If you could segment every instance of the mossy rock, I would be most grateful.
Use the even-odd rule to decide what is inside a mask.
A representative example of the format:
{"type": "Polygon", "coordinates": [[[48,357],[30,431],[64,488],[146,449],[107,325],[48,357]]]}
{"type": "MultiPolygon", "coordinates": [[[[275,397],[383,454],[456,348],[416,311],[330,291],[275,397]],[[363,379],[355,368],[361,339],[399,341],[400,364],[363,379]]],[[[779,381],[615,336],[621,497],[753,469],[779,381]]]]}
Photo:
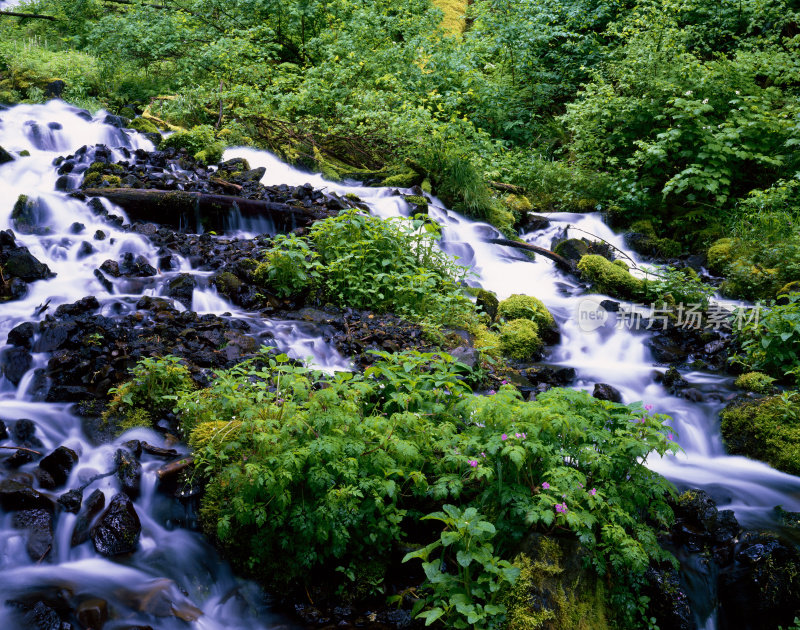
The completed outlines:
{"type": "Polygon", "coordinates": [[[589,245],[583,239],[566,239],[555,246],[554,253],[568,260],[578,261],[589,253],[589,245]]]}
{"type": "Polygon", "coordinates": [[[215,164],[219,162],[224,150],[224,145],[216,140],[213,128],[208,125],[200,125],[188,130],[178,131],[163,140],[161,144],[162,148],[184,149],[199,162],[206,164],[215,164]]]}
{"type": "Polygon", "coordinates": [[[127,411],[119,420],[117,426],[117,433],[122,434],[129,430],[136,428],[152,428],[152,418],[149,412],[142,408],[134,408],[127,411]]]}
{"type": "Polygon", "coordinates": [[[428,201],[424,196],[408,195],[404,197],[405,201],[410,205],[412,214],[428,214],[429,206],[428,201]]]}
{"type": "Polygon", "coordinates": [[[614,264],[627,271],[629,270],[629,266],[624,260],[620,259],[617,259],[613,261],[613,265],[614,264]]]}
{"type": "Polygon", "coordinates": [[[213,283],[216,287],[219,293],[227,297],[235,295],[240,291],[242,284],[241,280],[235,275],[229,272],[223,272],[213,277],[213,283]]]}
{"type": "Polygon", "coordinates": [[[121,178],[115,175],[99,174],[101,173],[93,172],[95,173],[90,173],[84,177],[83,186],[85,188],[117,188],[121,186],[121,178]]]}
{"type": "Polygon", "coordinates": [[[22,234],[46,234],[50,232],[50,228],[45,225],[50,216],[47,208],[38,197],[32,198],[24,194],[19,196],[13,207],[10,218],[13,229],[22,234]]]}
{"type": "Polygon", "coordinates": [[[513,564],[520,569],[520,575],[515,584],[504,594],[503,602],[507,608],[506,630],[610,630],[611,625],[604,586],[589,567],[586,554],[576,541],[533,534],[528,537],[523,545],[523,552],[515,558],[513,564]]]}
{"type": "Polygon", "coordinates": [[[533,210],[533,205],[529,199],[524,195],[510,194],[503,198],[503,202],[507,209],[517,215],[520,216],[533,210]]]}
{"type": "Polygon", "coordinates": [[[778,291],[776,296],[781,296],[788,295],[794,293],[800,292],[800,281],[793,281],[786,284],[780,289],[778,291]]]}
{"type": "Polygon", "coordinates": [[[481,353],[497,360],[502,358],[500,338],[498,334],[489,330],[485,325],[479,325],[471,330],[473,347],[481,353]]]}
{"type": "Polygon", "coordinates": [[[518,234],[515,228],[516,219],[513,213],[503,207],[498,201],[489,205],[486,216],[486,221],[495,227],[506,237],[513,240],[518,239],[518,234]]]}
{"type": "Polygon", "coordinates": [[[621,299],[634,300],[640,297],[643,293],[643,281],[631,275],[628,271],[599,255],[587,255],[582,257],[578,263],[578,268],[583,278],[591,283],[596,291],[621,299]]]}
{"type": "Polygon", "coordinates": [[[800,421],[793,416],[786,404],[796,408],[800,402],[800,395],[793,393],[788,404],[777,395],[757,400],[738,403],[729,406],[720,414],[722,434],[729,453],[736,455],[742,455],[765,462],[777,469],[792,475],[800,475],[800,421]]]}
{"type": "Polygon", "coordinates": [[[707,267],[713,272],[719,274],[723,274],[727,265],[734,259],[733,249],[734,241],[730,238],[723,238],[718,240],[710,246],[707,252],[707,267]]]}
{"type": "Polygon", "coordinates": [[[491,321],[494,321],[497,316],[499,301],[497,297],[493,292],[483,289],[478,289],[475,293],[476,301],[476,305],[482,312],[487,314],[491,321]]]}
{"type": "Polygon", "coordinates": [[[761,372],[750,372],[740,375],[735,382],[735,386],[748,391],[756,393],[766,393],[772,390],[775,379],[761,372]]]}
{"type": "Polygon", "coordinates": [[[535,322],[539,329],[556,329],[556,324],[554,318],[542,301],[535,297],[521,294],[513,294],[508,298],[500,302],[497,309],[497,318],[509,321],[517,319],[529,319],[535,322]]]}
{"type": "Polygon", "coordinates": [[[780,276],[778,268],[765,268],[756,264],[746,256],[729,263],[726,268],[726,278],[721,285],[720,289],[723,294],[729,297],[754,300],[759,299],[768,299],[774,296],[780,286],[780,276]]]}
{"type": "Polygon", "coordinates": [[[159,131],[158,127],[151,121],[145,118],[139,117],[131,120],[129,124],[129,128],[142,133],[158,133],[159,131]]]}
{"type": "Polygon", "coordinates": [[[532,360],[542,349],[543,343],[539,334],[539,328],[535,322],[529,319],[517,319],[504,323],[501,327],[499,333],[500,351],[507,357],[520,361],[532,360]]]}
{"type": "Polygon", "coordinates": [[[418,173],[410,170],[405,172],[386,177],[381,183],[382,186],[396,188],[410,188],[421,184],[424,177],[418,173]]]}

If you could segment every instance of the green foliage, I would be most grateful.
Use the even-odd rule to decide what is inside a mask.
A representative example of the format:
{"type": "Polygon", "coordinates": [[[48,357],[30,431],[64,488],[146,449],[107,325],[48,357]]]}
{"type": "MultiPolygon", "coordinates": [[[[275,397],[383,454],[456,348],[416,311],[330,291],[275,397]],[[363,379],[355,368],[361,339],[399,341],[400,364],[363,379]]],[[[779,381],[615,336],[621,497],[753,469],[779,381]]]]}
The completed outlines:
{"type": "Polygon", "coordinates": [[[144,133],[158,133],[159,131],[158,127],[154,123],[148,119],[140,117],[138,117],[131,120],[128,125],[131,129],[144,133]]]}
{"type": "Polygon", "coordinates": [[[263,288],[268,289],[279,297],[290,297],[303,292],[321,277],[322,264],[316,259],[320,256],[310,249],[305,239],[292,235],[277,235],[273,240],[273,245],[264,253],[265,262],[259,265],[254,272],[254,278],[257,284],[263,288]]]}
{"type": "Polygon", "coordinates": [[[749,372],[736,377],[735,386],[756,393],[765,393],[772,390],[775,379],[760,372],[749,372]]]}
{"type": "Polygon", "coordinates": [[[519,575],[519,569],[496,556],[491,542],[497,529],[472,506],[463,510],[454,505],[444,504],[441,511],[424,516],[420,520],[437,520],[445,525],[439,539],[419,550],[405,554],[404,562],[417,558],[422,560],[422,566],[426,576],[425,585],[433,592],[427,599],[428,607],[416,616],[425,619],[426,627],[439,620],[452,628],[501,628],[507,609],[500,601],[504,587],[513,585],[519,575]],[[456,575],[445,571],[443,567],[451,564],[457,569],[456,575]],[[433,552],[440,552],[440,557],[429,558],[433,552]]]}
{"type": "Polygon", "coordinates": [[[383,353],[368,373],[326,377],[290,362],[286,356],[263,355],[251,362],[217,374],[209,389],[180,394],[177,406],[186,432],[191,432],[198,472],[209,483],[203,503],[204,524],[239,566],[266,580],[305,580],[313,570],[316,577],[356,570],[367,559],[388,559],[397,544],[429,545],[464,561],[457,574],[429,565],[433,604],[454,617],[502,614],[493,604],[497,586],[512,575],[507,565],[498,561],[514,551],[521,536],[532,529],[546,531],[555,525],[572,531],[588,551],[598,574],[640,575],[653,559],[664,559],[651,524],[667,524],[672,516],[665,499],[669,484],[645,466],[648,455],[678,450],[662,416],[650,415],[639,405],[626,407],[571,390],[551,390],[528,403],[509,385],[490,396],[473,396],[465,380],[470,371],[446,356],[406,352],[394,355],[383,353]],[[453,506],[444,535],[431,539],[412,523],[447,504],[453,506]],[[471,542],[470,526],[483,520],[494,523],[496,535],[471,542]],[[481,519],[463,518],[468,509],[480,510],[481,519]],[[461,598],[467,584],[473,599],[461,598]]]}
{"type": "Polygon", "coordinates": [[[499,331],[499,341],[500,349],[504,355],[516,360],[523,361],[532,359],[537,352],[541,350],[543,344],[539,334],[539,328],[535,321],[528,319],[515,319],[502,324],[499,331]]]}
{"type": "Polygon", "coordinates": [[[643,283],[644,298],[653,302],[667,300],[669,295],[674,302],[687,305],[692,304],[700,304],[704,308],[708,306],[709,298],[716,292],[716,288],[706,284],[702,281],[694,270],[690,268],[678,269],[667,266],[657,266],[651,270],[653,275],[646,273],[643,283]]]}
{"type": "Polygon", "coordinates": [[[188,368],[181,363],[182,358],[170,355],[159,358],[148,357],[139,361],[130,371],[133,378],[116,387],[109,389],[112,398],[103,417],[122,416],[129,426],[140,426],[148,422],[148,417],[158,416],[172,410],[177,392],[191,390],[194,386],[188,368]]]}
{"type": "Polygon", "coordinates": [[[215,164],[220,161],[224,150],[224,145],[216,140],[213,128],[207,125],[198,125],[187,131],[178,131],[165,138],[162,142],[162,148],[186,149],[189,154],[200,162],[207,164],[215,164]]]}
{"type": "Polygon", "coordinates": [[[764,461],[780,471],[795,475],[800,474],[800,418],[797,413],[798,392],[788,392],[780,396],[774,396],[755,401],[744,402],[727,407],[721,414],[721,427],[724,440],[729,452],[764,461]]]}
{"type": "Polygon", "coordinates": [[[738,341],[743,353],[732,356],[732,360],[754,371],[760,371],[780,379],[790,375],[797,375],[800,368],[800,293],[792,293],[781,303],[771,303],[767,308],[761,309],[759,318],[748,318],[738,335],[738,341]]]}
{"type": "Polygon", "coordinates": [[[615,297],[631,300],[639,299],[643,294],[644,288],[644,282],[640,279],[633,276],[626,270],[599,255],[584,255],[580,260],[577,266],[583,278],[591,282],[596,291],[615,297]]]}
{"type": "Polygon", "coordinates": [[[554,318],[542,301],[535,297],[519,294],[513,294],[508,298],[500,302],[497,309],[497,317],[505,320],[524,319],[530,319],[534,321],[540,329],[553,328],[556,326],[554,318]]]}
{"type": "Polygon", "coordinates": [[[308,233],[324,269],[321,281],[328,299],[338,304],[379,311],[391,310],[414,321],[426,320],[433,324],[464,324],[471,319],[474,307],[458,286],[467,276],[467,270],[457,265],[453,259],[440,251],[437,245],[439,235],[437,226],[429,222],[413,219],[381,219],[352,210],[316,223],[308,233]]]}

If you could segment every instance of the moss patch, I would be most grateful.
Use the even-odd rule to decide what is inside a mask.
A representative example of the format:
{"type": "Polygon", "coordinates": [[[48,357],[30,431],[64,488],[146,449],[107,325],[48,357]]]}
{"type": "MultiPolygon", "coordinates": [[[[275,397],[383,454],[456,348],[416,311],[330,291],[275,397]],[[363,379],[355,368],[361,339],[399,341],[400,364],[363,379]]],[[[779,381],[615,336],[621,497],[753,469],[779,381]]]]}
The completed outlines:
{"type": "Polygon", "coordinates": [[[442,29],[448,34],[460,35],[465,29],[465,22],[464,18],[469,2],[466,0],[433,0],[433,4],[445,13],[442,22],[442,29]]]}
{"type": "Polygon", "coordinates": [[[583,278],[591,283],[596,291],[615,297],[631,300],[639,298],[643,292],[643,284],[642,280],[631,275],[628,271],[599,255],[587,255],[582,257],[578,263],[578,268],[583,278]]]}
{"type": "Polygon", "coordinates": [[[735,386],[752,392],[761,393],[769,392],[772,388],[772,383],[776,380],[773,378],[760,372],[750,372],[740,375],[735,382],[735,386]]]}
{"type": "MultiPolygon", "coordinates": [[[[795,475],[800,474],[800,419],[794,417],[786,403],[777,395],[759,400],[735,404],[725,409],[721,415],[721,427],[723,437],[730,453],[745,456],[766,462],[778,470],[795,475]]],[[[796,406],[800,401],[800,396],[795,392],[791,398],[790,406],[796,406]]]]}
{"type": "Polygon", "coordinates": [[[605,600],[605,592],[601,583],[586,569],[581,566],[579,550],[574,549],[574,544],[537,535],[531,537],[525,552],[516,557],[514,563],[520,570],[520,577],[504,598],[508,609],[506,630],[606,630],[610,628],[605,600]]]}
{"type": "Polygon", "coordinates": [[[535,297],[519,294],[515,294],[499,303],[497,310],[497,317],[507,320],[524,319],[529,319],[535,322],[540,329],[545,328],[555,328],[556,326],[554,318],[542,301],[535,297]]]}
{"type": "Polygon", "coordinates": [[[539,329],[536,323],[529,319],[515,319],[504,324],[500,329],[499,335],[500,347],[503,354],[513,359],[523,361],[531,359],[542,348],[543,344],[539,334],[539,329]]]}

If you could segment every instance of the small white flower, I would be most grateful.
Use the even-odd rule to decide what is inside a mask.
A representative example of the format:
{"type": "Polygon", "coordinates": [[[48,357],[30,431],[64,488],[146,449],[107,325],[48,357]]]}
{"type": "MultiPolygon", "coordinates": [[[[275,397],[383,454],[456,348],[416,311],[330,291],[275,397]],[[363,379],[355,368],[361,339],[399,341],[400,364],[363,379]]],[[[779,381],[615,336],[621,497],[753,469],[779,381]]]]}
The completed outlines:
{"type": "Polygon", "coordinates": [[[692,96],[693,92],[690,90],[685,92],[685,96],[692,96]]]}
{"type": "Polygon", "coordinates": [[[702,101],[703,104],[707,104],[709,99],[707,98],[702,101]]]}
{"type": "Polygon", "coordinates": [[[737,89],[735,92],[736,95],[739,95],[740,93],[739,89],[738,91],[737,89]]]}

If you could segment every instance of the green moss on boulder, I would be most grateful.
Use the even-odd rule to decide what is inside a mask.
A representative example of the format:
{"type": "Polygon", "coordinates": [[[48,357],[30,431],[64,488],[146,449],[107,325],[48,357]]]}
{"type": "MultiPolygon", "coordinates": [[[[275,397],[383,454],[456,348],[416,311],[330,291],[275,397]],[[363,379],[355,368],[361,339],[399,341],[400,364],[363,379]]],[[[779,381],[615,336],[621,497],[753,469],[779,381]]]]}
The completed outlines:
{"type": "Polygon", "coordinates": [[[735,403],[724,410],[721,415],[721,427],[726,446],[731,454],[742,455],[766,462],[778,470],[795,475],[800,474],[800,419],[795,418],[787,405],[794,406],[800,404],[800,395],[793,393],[789,403],[784,402],[781,397],[773,396],[753,401],[735,403]]]}
{"type": "Polygon", "coordinates": [[[142,133],[159,133],[159,128],[150,120],[145,118],[139,117],[131,120],[128,126],[129,128],[142,133]]]}
{"type": "Polygon", "coordinates": [[[724,273],[726,267],[734,259],[733,248],[733,239],[729,238],[722,238],[713,243],[709,248],[707,254],[707,260],[708,268],[715,273],[720,274],[724,273]]]}
{"type": "Polygon", "coordinates": [[[529,319],[515,319],[502,325],[499,332],[500,349],[504,355],[516,360],[523,361],[532,359],[543,348],[543,343],[539,335],[539,329],[536,323],[529,319]]]}
{"type": "Polygon", "coordinates": [[[735,386],[756,393],[765,393],[772,390],[775,379],[761,372],[751,372],[740,375],[735,382],[735,386]]]}
{"type": "Polygon", "coordinates": [[[631,275],[628,271],[599,255],[584,255],[577,264],[583,278],[591,283],[596,291],[618,298],[632,300],[639,298],[643,292],[643,284],[642,280],[631,275]]]}
{"type": "Polygon", "coordinates": [[[161,146],[167,148],[184,149],[197,160],[205,164],[215,164],[220,161],[225,146],[216,140],[213,128],[207,124],[194,127],[189,131],[184,130],[176,132],[165,139],[161,146]]]}
{"type": "Polygon", "coordinates": [[[554,318],[542,301],[535,297],[521,294],[513,294],[513,295],[499,303],[497,310],[497,317],[508,321],[518,319],[529,319],[535,322],[540,329],[554,329],[556,325],[554,318]]]}

